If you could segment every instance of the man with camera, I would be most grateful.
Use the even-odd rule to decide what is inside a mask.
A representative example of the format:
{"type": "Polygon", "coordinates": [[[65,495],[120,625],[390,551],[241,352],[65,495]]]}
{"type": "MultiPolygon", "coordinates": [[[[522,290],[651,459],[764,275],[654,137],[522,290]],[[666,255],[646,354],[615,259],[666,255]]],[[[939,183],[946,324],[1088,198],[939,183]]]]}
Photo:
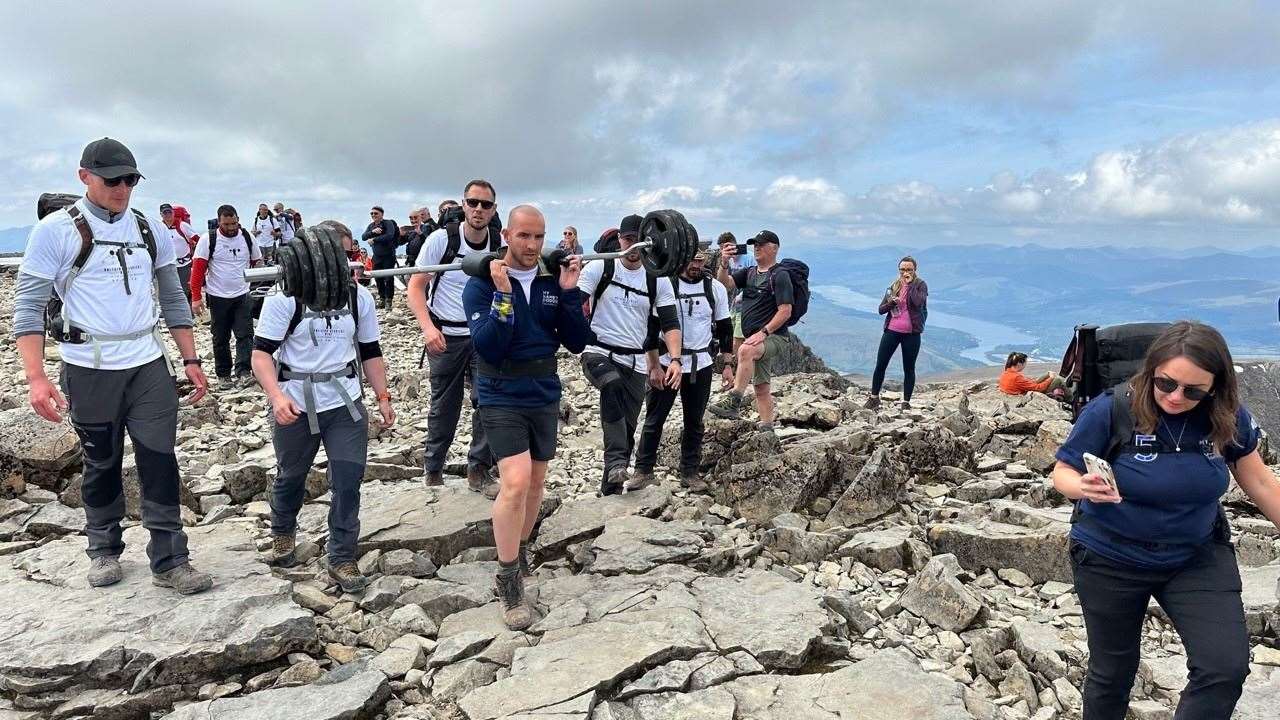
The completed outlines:
{"type": "MultiPolygon", "coordinates": [[[[461,416],[464,387],[470,383],[472,408],[477,408],[474,381],[476,361],[469,324],[461,303],[468,277],[462,272],[422,273],[411,276],[407,301],[423,333],[429,363],[431,392],[424,464],[427,485],[443,485],[443,468],[461,416]]],[[[417,259],[419,267],[453,263],[471,254],[495,251],[503,245],[503,238],[490,227],[490,220],[496,213],[496,191],[488,181],[477,178],[464,187],[465,216],[462,222],[454,219],[460,214],[442,203],[441,219],[444,224],[428,237],[417,259]]],[[[473,412],[467,464],[467,484],[470,489],[494,497],[499,489],[490,476],[494,462],[478,412],[473,412]]]]}
{"type": "Polygon", "coordinates": [[[604,467],[600,491],[603,496],[620,493],[630,478],[628,470],[634,445],[639,415],[645,397],[646,381],[656,377],[667,387],[677,387],[682,374],[681,335],[675,297],[671,284],[647,273],[642,264],[639,251],[629,251],[638,242],[642,217],[631,214],[622,220],[618,235],[621,251],[629,253],[620,259],[594,260],[586,265],[578,287],[589,298],[591,338],[580,359],[588,381],[600,392],[600,412],[604,441],[604,467]],[[666,348],[671,361],[664,373],[658,366],[656,352],[650,360],[646,351],[658,348],[660,335],[665,335],[666,348]]]}
{"type": "Polygon", "coordinates": [[[193,341],[191,311],[176,273],[174,249],[163,227],[130,208],[131,191],[142,178],[133,155],[121,142],[105,137],[86,146],[80,162],[79,177],[86,187],[85,196],[66,208],[45,215],[31,231],[17,280],[13,328],[29,388],[29,404],[43,419],[57,424],[67,411],[81,442],[84,468],[81,488],[90,561],[88,585],[99,588],[121,582],[124,573],[119,559],[125,548],[121,523],[127,511],[121,469],[125,434],[131,438],[140,482],[142,524],[149,532],[148,555],[154,584],[188,595],[210,589],[213,578],[191,567],[179,506],[179,470],[174,451],[179,401],[159,324],[161,314],[182,356],[185,376],[196,387],[190,402],[202,399],[208,388],[193,341]],[[47,330],[60,344],[62,394],[45,374],[43,357],[46,313],[53,292],[57,310],[47,330]]]}
{"type": "MultiPolygon", "coordinates": [[[[385,218],[383,207],[373,206],[370,212],[371,221],[361,238],[371,246],[374,269],[387,269],[396,267],[396,248],[401,244],[398,225],[392,220],[385,218]]],[[[390,310],[393,304],[395,292],[395,280],[389,277],[375,279],[378,290],[378,307],[390,310]]]]}
{"type": "Polygon", "coordinates": [[[196,246],[191,280],[192,308],[195,314],[200,315],[205,307],[204,294],[208,295],[215,366],[220,388],[227,389],[239,386],[249,387],[255,381],[250,367],[253,338],[250,284],[244,277],[245,269],[261,265],[261,251],[252,241],[247,230],[240,225],[236,209],[229,204],[218,207],[218,219],[196,246]],[[234,366],[229,342],[233,333],[236,341],[234,366]]]}

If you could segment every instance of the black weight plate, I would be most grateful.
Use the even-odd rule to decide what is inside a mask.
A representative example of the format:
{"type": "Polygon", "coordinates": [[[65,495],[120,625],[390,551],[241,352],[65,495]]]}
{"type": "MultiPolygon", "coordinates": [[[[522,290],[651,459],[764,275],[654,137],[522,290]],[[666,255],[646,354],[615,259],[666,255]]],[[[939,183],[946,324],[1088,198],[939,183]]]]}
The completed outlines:
{"type": "Polygon", "coordinates": [[[324,311],[328,309],[332,300],[332,281],[330,277],[330,268],[318,237],[321,230],[314,226],[308,229],[305,238],[306,246],[314,280],[314,295],[306,304],[314,311],[324,311]]]}
{"type": "Polygon", "coordinates": [[[308,230],[299,231],[292,243],[297,258],[299,283],[296,298],[304,305],[311,306],[315,301],[317,279],[312,264],[310,249],[306,238],[308,230]]]}
{"type": "Polygon", "coordinates": [[[328,270],[327,274],[330,280],[330,299],[332,304],[324,309],[332,311],[344,306],[347,302],[346,288],[347,284],[346,279],[349,273],[346,268],[345,255],[342,251],[338,234],[328,227],[323,227],[317,235],[317,240],[325,260],[328,270]]]}
{"type": "Polygon", "coordinates": [[[300,272],[296,252],[292,243],[285,243],[280,246],[277,252],[277,259],[276,263],[280,273],[279,281],[282,294],[289,297],[296,297],[299,290],[300,280],[298,276],[300,272]]]}

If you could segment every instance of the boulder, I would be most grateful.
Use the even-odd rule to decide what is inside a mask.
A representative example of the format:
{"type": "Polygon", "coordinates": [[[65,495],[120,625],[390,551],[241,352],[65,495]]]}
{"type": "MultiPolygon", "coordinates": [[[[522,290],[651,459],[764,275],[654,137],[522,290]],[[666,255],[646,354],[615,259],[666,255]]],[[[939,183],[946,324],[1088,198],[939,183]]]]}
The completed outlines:
{"type": "Polygon", "coordinates": [[[387,700],[391,691],[387,677],[380,671],[359,662],[341,666],[309,685],[266,690],[244,696],[200,702],[185,706],[165,716],[161,720],[279,720],[348,720],[369,716],[387,700]]]}
{"type": "Polygon", "coordinates": [[[698,523],[668,522],[633,515],[615,518],[607,521],[604,532],[592,544],[594,558],[588,565],[588,570],[604,575],[614,575],[622,573],[643,573],[665,563],[686,561],[697,557],[707,543],[703,536],[710,533],[698,523]]]}
{"type": "Polygon", "coordinates": [[[839,558],[849,557],[868,566],[884,571],[907,568],[909,555],[906,545],[911,533],[907,527],[895,527],[884,530],[861,532],[839,547],[835,553],[839,558]]]}
{"type": "Polygon", "coordinates": [[[427,488],[417,483],[375,483],[366,483],[362,488],[361,529],[358,550],[361,554],[376,549],[386,551],[401,549],[422,552],[438,567],[447,563],[459,553],[469,548],[492,545],[491,515],[493,503],[482,495],[459,487],[427,488]]]}
{"type": "Polygon", "coordinates": [[[827,558],[841,544],[842,538],[837,535],[826,533],[808,532],[802,529],[782,526],[766,530],[762,537],[763,542],[776,553],[786,553],[787,561],[792,564],[818,562],[827,558]]]}
{"type": "Polygon", "coordinates": [[[790,582],[775,573],[751,570],[736,578],[700,577],[691,584],[698,603],[698,612],[717,648],[743,649],[768,669],[799,669],[806,663],[823,634],[830,630],[831,623],[819,591],[811,586],[790,582]]]}
{"type": "Polygon", "coordinates": [[[1045,473],[1052,469],[1056,462],[1055,454],[1071,432],[1072,426],[1070,422],[1060,419],[1053,419],[1042,422],[1039,426],[1033,440],[1015,453],[1015,459],[1023,463],[1028,467],[1038,472],[1045,473]]]}
{"type": "Polygon", "coordinates": [[[188,529],[190,553],[198,568],[215,576],[215,586],[208,592],[186,597],[152,584],[145,553],[148,532],[139,526],[125,530],[124,581],[108,589],[89,588],[85,576],[89,563],[82,538],[65,538],[19,554],[9,563],[0,564],[0,583],[5,589],[6,601],[0,608],[0,625],[24,641],[0,644],[0,677],[38,680],[47,691],[76,683],[91,683],[102,688],[144,688],[222,678],[241,669],[314,647],[316,642],[314,616],[293,602],[290,582],[272,576],[268,567],[258,562],[254,547],[254,530],[236,522],[188,529]]]}
{"type": "Polygon", "coordinates": [[[720,688],[711,688],[689,693],[668,692],[642,695],[630,701],[628,705],[639,720],[665,720],[671,718],[679,718],[683,720],[735,720],[736,700],[732,694],[720,688]]]}
{"type": "Polygon", "coordinates": [[[748,433],[745,439],[722,455],[715,472],[716,483],[723,488],[724,499],[741,517],[763,526],[774,516],[808,506],[836,485],[842,487],[850,483],[857,474],[856,456],[869,442],[867,432],[842,428],[802,439],[781,447],[774,435],[766,433],[748,433]]]}
{"type": "Polygon", "coordinates": [[[650,517],[656,515],[667,506],[671,498],[670,490],[657,486],[649,486],[637,492],[599,497],[590,496],[565,502],[554,512],[543,520],[531,546],[534,553],[544,557],[561,552],[569,544],[592,538],[604,531],[606,523],[611,519],[634,515],[650,517]]]}
{"type": "Polygon", "coordinates": [[[919,574],[909,581],[898,602],[902,607],[937,627],[957,633],[967,629],[983,609],[981,596],[969,589],[959,576],[961,569],[953,554],[934,555],[919,574]]]}
{"type": "Polygon", "coordinates": [[[0,411],[0,477],[13,473],[19,473],[27,483],[55,491],[60,489],[61,478],[79,466],[81,453],[78,435],[69,423],[52,423],[40,418],[28,406],[0,411]]]}
{"type": "Polygon", "coordinates": [[[943,466],[971,470],[975,467],[972,449],[966,441],[956,436],[952,431],[941,425],[927,425],[908,433],[899,446],[897,452],[899,461],[905,465],[909,473],[924,478],[933,478],[943,466]]]}
{"type": "Polygon", "coordinates": [[[856,473],[826,517],[829,524],[851,527],[880,516],[897,506],[902,491],[907,480],[907,471],[887,448],[879,448],[856,473]]]}
{"type": "Polygon", "coordinates": [[[955,555],[961,566],[972,572],[1013,568],[1022,571],[1037,584],[1052,580],[1069,583],[1073,580],[1067,551],[1069,526],[1055,522],[1039,530],[991,521],[982,521],[981,524],[956,523],[941,523],[930,526],[928,533],[929,541],[935,552],[940,554],[949,553],[955,555]]]}
{"type": "Polygon", "coordinates": [[[241,462],[222,468],[223,487],[234,503],[243,504],[250,501],[269,487],[271,480],[268,474],[268,469],[257,460],[246,460],[241,462]]]}

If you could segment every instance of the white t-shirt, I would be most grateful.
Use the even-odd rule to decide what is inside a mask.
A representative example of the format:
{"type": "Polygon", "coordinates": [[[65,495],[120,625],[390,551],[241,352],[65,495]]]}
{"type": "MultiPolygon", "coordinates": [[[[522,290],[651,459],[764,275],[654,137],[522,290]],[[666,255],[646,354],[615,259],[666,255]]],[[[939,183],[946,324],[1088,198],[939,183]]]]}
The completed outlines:
{"type": "MultiPolygon", "coordinates": [[[[680,277],[676,302],[681,324],[683,348],[698,350],[710,346],[714,333],[714,322],[730,318],[727,293],[725,286],[714,279],[710,282],[714,307],[708,305],[703,280],[691,284],[680,277]]],[[[697,352],[682,360],[682,372],[691,373],[695,364],[700,369],[710,366],[713,360],[708,352],[697,352]]],[[[670,356],[665,351],[660,358],[660,362],[664,367],[670,363],[670,356]]],[[[661,277],[658,282],[670,287],[671,281],[661,277]]]]}
{"type": "Polygon", "coordinates": [[[267,218],[261,218],[255,214],[253,226],[251,230],[255,244],[265,247],[273,247],[276,243],[276,238],[272,231],[279,226],[277,222],[270,214],[267,218]]]}
{"type": "MultiPolygon", "coordinates": [[[[449,271],[441,274],[434,296],[430,301],[429,306],[434,314],[442,320],[454,322],[465,322],[466,318],[462,303],[462,297],[469,277],[461,271],[449,271]]],[[[448,243],[448,233],[446,228],[440,228],[429,235],[416,260],[416,267],[424,267],[440,264],[448,243]]],[[[454,262],[459,262],[469,254],[477,252],[488,252],[488,239],[482,249],[478,250],[470,246],[465,237],[465,229],[460,226],[459,231],[463,233],[454,262]]],[[[443,334],[453,336],[466,336],[470,334],[468,327],[450,327],[446,326],[441,329],[443,334]]],[[[505,240],[501,240],[500,245],[505,246],[505,240]]]]}
{"type": "MultiPolygon", "coordinates": [[[[81,248],[81,238],[67,212],[52,213],[36,224],[30,232],[20,271],[53,282],[55,291],[64,303],[64,315],[76,326],[92,334],[111,335],[130,335],[152,328],[158,322],[159,312],[153,297],[153,270],[151,260],[132,211],[126,211],[113,223],[104,222],[85,209],[84,200],[76,202],[97,241],[129,243],[132,251],[125,253],[130,292],[126,293],[122,268],[112,246],[95,246],[81,272],[67,292],[67,280],[73,263],[81,248]]],[[[135,368],[152,361],[161,355],[161,348],[150,337],[137,340],[100,343],[101,369],[116,370],[135,368]]],[[[175,264],[174,246],[165,240],[168,230],[162,223],[148,219],[157,249],[155,268],[175,264]]],[[[94,343],[61,344],[60,350],[64,362],[83,367],[94,367],[94,343]]]]}
{"type": "Polygon", "coordinates": [[[510,278],[517,282],[513,285],[513,292],[518,285],[522,290],[527,304],[529,303],[532,283],[537,275],[539,268],[536,266],[526,270],[519,270],[509,267],[507,271],[510,278]]]}
{"type": "Polygon", "coordinates": [[[204,282],[205,293],[220,298],[235,298],[250,291],[250,283],[244,279],[243,273],[250,265],[251,261],[261,260],[261,252],[257,243],[253,244],[251,256],[243,234],[238,234],[232,238],[221,234],[221,230],[216,230],[200,239],[195,250],[195,258],[202,258],[209,261],[204,282]],[[213,259],[209,255],[209,236],[217,232],[217,239],[213,259]]]}
{"type": "MultiPolygon", "coordinates": [[[[269,340],[283,341],[275,357],[294,371],[313,373],[341,372],[358,355],[352,336],[357,326],[348,312],[326,313],[315,316],[304,308],[304,317],[293,333],[284,338],[296,308],[296,299],[279,294],[265,296],[255,334],[269,340]]],[[[380,334],[374,302],[368,288],[359,285],[357,292],[358,342],[368,343],[379,340],[380,334]]],[[[314,383],[317,413],[344,406],[341,396],[329,383],[314,383]]],[[[304,380],[290,380],[283,383],[282,390],[301,408],[305,409],[304,380]]],[[[360,386],[358,378],[351,377],[338,379],[353,401],[359,402],[360,386]]]]}
{"type": "Polygon", "coordinates": [[[186,239],[197,236],[189,224],[182,222],[173,228],[165,227],[173,248],[177,266],[182,267],[189,265],[191,261],[191,249],[186,239]],[[179,226],[182,232],[179,232],[179,226]]]}
{"type": "Polygon", "coordinates": [[[288,242],[295,238],[295,230],[292,218],[287,218],[281,215],[274,218],[282,229],[281,242],[288,242]]]}
{"type": "MultiPolygon", "coordinates": [[[[643,348],[646,339],[650,309],[647,274],[643,267],[630,271],[619,259],[614,261],[613,282],[605,289],[598,302],[593,304],[592,311],[591,328],[598,340],[618,347],[643,348]]],[[[591,299],[603,276],[605,260],[595,260],[588,263],[581,274],[578,288],[591,299]]],[[[656,284],[657,298],[654,308],[675,305],[675,298],[670,283],[660,278],[656,284]]],[[[644,354],[622,355],[614,353],[610,356],[622,364],[630,364],[633,370],[643,373],[648,372],[644,354]]],[[[611,355],[608,350],[588,343],[584,352],[611,355]]]]}

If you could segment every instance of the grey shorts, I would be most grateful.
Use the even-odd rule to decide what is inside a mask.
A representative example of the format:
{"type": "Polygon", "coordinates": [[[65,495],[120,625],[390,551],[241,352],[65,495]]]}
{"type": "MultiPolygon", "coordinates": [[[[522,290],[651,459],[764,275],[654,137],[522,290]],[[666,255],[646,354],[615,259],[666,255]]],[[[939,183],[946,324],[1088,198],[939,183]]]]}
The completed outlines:
{"type": "Polygon", "coordinates": [[[528,451],[534,461],[549,462],[554,456],[556,451],[559,414],[559,401],[544,406],[532,408],[484,406],[480,408],[480,418],[493,456],[499,461],[528,451]]]}

